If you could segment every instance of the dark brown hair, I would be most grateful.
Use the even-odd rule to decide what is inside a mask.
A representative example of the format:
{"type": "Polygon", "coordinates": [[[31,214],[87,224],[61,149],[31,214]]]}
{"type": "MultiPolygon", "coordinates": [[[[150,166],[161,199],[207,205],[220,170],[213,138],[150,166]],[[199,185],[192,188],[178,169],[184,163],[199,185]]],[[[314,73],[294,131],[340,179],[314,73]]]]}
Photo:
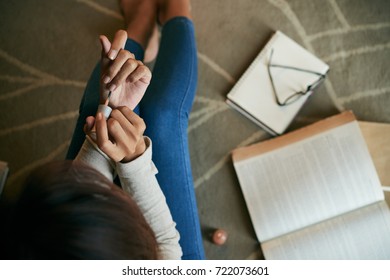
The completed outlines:
{"type": "Polygon", "coordinates": [[[155,237],[152,231],[135,202],[119,187],[115,185],[94,169],[81,163],[68,161],[50,163],[37,169],[29,176],[24,189],[18,201],[7,211],[2,211],[2,227],[0,235],[0,258],[5,259],[157,259],[157,246],[155,237]]]}

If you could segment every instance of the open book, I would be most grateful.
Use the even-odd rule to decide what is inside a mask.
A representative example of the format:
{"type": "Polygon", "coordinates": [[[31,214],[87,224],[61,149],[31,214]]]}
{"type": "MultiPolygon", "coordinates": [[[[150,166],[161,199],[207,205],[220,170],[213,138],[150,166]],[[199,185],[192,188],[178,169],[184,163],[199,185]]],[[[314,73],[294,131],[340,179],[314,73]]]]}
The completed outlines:
{"type": "Polygon", "coordinates": [[[277,30],[274,34],[228,94],[226,102],[232,107],[247,117],[272,135],[278,135],[283,133],[287,128],[312,92],[315,87],[329,70],[329,66],[281,32],[277,30]],[[280,106],[277,102],[276,97],[281,101],[285,101],[293,94],[300,91],[305,91],[310,84],[313,88],[305,94],[300,96],[295,102],[285,106],[280,106]],[[272,52],[272,63],[270,64],[271,54],[272,52]],[[273,78],[271,84],[270,72],[273,78]],[[269,65],[275,66],[268,68],[269,65]]]}
{"type": "Polygon", "coordinates": [[[345,112],[301,129],[273,139],[233,151],[233,161],[256,234],[267,259],[390,259],[390,212],[386,203],[379,179],[355,117],[352,112],[345,112]]]}

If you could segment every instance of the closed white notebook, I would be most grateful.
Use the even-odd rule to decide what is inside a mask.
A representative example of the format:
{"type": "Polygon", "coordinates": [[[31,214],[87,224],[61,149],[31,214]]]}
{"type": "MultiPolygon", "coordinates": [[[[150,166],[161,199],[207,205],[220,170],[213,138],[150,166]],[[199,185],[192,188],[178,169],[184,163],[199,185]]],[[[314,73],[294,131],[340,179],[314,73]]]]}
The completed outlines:
{"type": "Polygon", "coordinates": [[[291,104],[284,106],[278,105],[275,98],[275,92],[273,89],[268,70],[268,66],[272,51],[272,64],[277,64],[287,67],[271,67],[271,73],[273,78],[276,91],[280,100],[284,100],[296,92],[306,90],[308,86],[314,83],[319,79],[318,75],[302,71],[291,69],[289,67],[302,69],[324,74],[328,72],[329,66],[281,32],[277,30],[269,41],[232,89],[227,96],[227,103],[273,135],[278,135],[283,133],[287,128],[312,92],[302,95],[298,100],[291,104]]]}

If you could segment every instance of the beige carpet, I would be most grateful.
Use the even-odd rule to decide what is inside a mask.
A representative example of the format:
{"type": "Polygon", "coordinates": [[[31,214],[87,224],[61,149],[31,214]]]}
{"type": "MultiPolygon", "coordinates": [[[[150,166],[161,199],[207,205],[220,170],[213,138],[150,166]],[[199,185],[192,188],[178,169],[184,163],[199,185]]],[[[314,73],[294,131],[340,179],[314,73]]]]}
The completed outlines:
{"type": "MultiPolygon", "coordinates": [[[[261,254],[231,162],[230,151],[236,147],[249,144],[270,137],[265,132],[231,109],[224,102],[227,93],[262,47],[273,31],[279,29],[329,64],[330,72],[326,83],[319,88],[305,106],[290,129],[294,129],[346,109],[352,109],[360,120],[390,123],[390,62],[390,0],[223,0],[193,0],[192,5],[197,38],[200,76],[197,95],[190,121],[189,133],[195,184],[207,257],[211,259],[232,259],[261,258],[261,254]],[[219,248],[209,241],[209,232],[215,228],[225,228],[229,234],[228,242],[219,248]]],[[[9,162],[10,176],[4,193],[8,198],[12,198],[28,172],[38,165],[51,160],[64,158],[74,126],[80,99],[90,72],[99,57],[98,34],[112,34],[124,25],[116,0],[0,1],[0,160],[9,162]]]]}

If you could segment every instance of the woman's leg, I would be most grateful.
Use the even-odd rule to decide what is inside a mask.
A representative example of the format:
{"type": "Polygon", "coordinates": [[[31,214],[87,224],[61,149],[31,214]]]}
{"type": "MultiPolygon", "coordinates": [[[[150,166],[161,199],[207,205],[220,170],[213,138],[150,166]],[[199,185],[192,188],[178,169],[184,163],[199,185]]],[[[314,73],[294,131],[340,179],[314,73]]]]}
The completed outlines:
{"type": "MultiPolygon", "coordinates": [[[[66,156],[66,159],[74,159],[78,153],[85,139],[85,135],[83,129],[85,121],[88,116],[93,116],[96,114],[97,108],[99,104],[99,100],[100,72],[100,63],[98,63],[92,72],[83,95],[79,109],[79,116],[77,120],[75,129],[72,138],[71,143],[66,156]]],[[[131,39],[128,39],[125,46],[125,49],[133,53],[137,60],[142,60],[144,55],[144,51],[140,44],[135,41],[131,39]]],[[[138,112],[138,107],[134,110],[138,112]]]]}
{"type": "Polygon", "coordinates": [[[193,23],[186,17],[174,17],[167,21],[162,30],[160,48],[154,68],[152,81],[140,105],[140,115],[145,121],[147,128],[145,133],[153,140],[153,160],[159,171],[157,178],[165,196],[180,235],[180,243],[183,250],[183,259],[204,259],[204,252],[194,188],[189,155],[187,131],[189,114],[192,106],[195,94],[197,81],[197,54],[193,23]]]}

